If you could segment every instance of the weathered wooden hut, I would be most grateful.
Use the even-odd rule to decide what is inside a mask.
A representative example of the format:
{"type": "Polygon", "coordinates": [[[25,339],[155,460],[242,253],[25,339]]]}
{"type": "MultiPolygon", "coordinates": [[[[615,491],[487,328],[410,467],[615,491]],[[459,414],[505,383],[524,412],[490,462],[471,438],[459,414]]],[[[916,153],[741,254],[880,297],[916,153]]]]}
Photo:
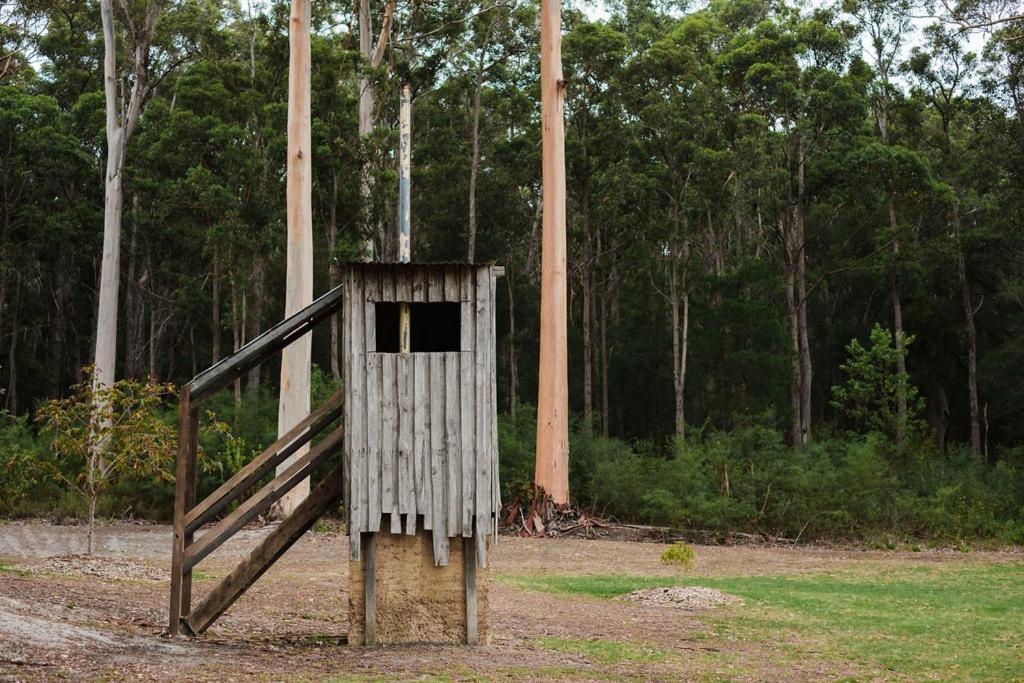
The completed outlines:
{"type": "MultiPolygon", "coordinates": [[[[495,265],[359,263],[344,268],[343,345],[346,438],[347,494],[351,560],[359,561],[363,553],[374,553],[374,536],[383,529],[391,535],[430,532],[434,566],[448,566],[450,539],[461,536],[460,545],[479,567],[486,567],[488,537],[496,532],[500,507],[497,452],[495,358],[495,282],[504,269],[495,265]]],[[[362,565],[364,586],[373,590],[375,582],[365,576],[379,565],[375,557],[362,565]]],[[[364,617],[373,622],[374,596],[365,594],[364,617]]],[[[374,642],[370,627],[365,640],[374,642]]]]}

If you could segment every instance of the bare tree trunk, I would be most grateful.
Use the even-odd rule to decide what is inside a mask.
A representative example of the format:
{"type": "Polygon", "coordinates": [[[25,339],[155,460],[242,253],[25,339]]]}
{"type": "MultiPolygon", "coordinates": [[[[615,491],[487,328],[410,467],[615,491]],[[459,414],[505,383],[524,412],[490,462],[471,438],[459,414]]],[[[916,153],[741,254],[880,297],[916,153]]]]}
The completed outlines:
{"type": "Polygon", "coordinates": [[[601,373],[601,390],[602,394],[601,403],[601,415],[602,435],[607,438],[610,434],[609,415],[609,393],[608,389],[609,349],[607,335],[609,310],[607,299],[608,295],[607,290],[601,299],[599,325],[601,373]]]}
{"type": "MultiPolygon", "coordinates": [[[[372,25],[369,4],[370,0],[359,0],[358,9],[359,35],[360,52],[370,68],[375,69],[380,66],[383,57],[385,45],[390,32],[395,0],[389,0],[385,8],[382,28],[375,46],[372,41],[372,25]]],[[[361,143],[366,145],[374,126],[374,94],[373,85],[369,77],[365,72],[361,72],[358,81],[359,94],[358,113],[358,131],[361,143]]],[[[368,159],[364,159],[360,174],[360,194],[364,215],[364,238],[369,239],[376,232],[381,254],[387,254],[387,240],[380,222],[374,229],[371,211],[371,189],[370,168],[368,159]]]]}
{"type": "Polygon", "coordinates": [[[142,23],[137,25],[130,21],[134,42],[134,79],[123,117],[119,117],[118,75],[116,65],[116,37],[113,12],[113,0],[100,0],[100,10],[104,39],[104,82],[107,153],[105,176],[104,222],[103,254],[101,268],[93,383],[96,388],[110,385],[115,377],[121,226],[123,202],[123,172],[126,148],[148,95],[148,65],[153,26],[161,8],[161,3],[153,2],[145,9],[142,23]]]}
{"type": "Polygon", "coordinates": [[[582,313],[581,317],[583,354],[583,389],[584,431],[589,436],[593,432],[593,344],[592,340],[593,280],[591,261],[591,237],[589,207],[589,184],[585,180],[581,196],[580,215],[583,237],[581,260],[582,274],[582,313]]]}
{"type": "MultiPolygon", "coordinates": [[[[257,254],[254,258],[252,266],[252,306],[248,321],[249,338],[253,339],[262,332],[263,312],[265,301],[265,266],[263,257],[257,254]]],[[[261,366],[258,364],[249,370],[247,380],[247,390],[251,396],[258,393],[261,380],[261,366]]]]}
{"type": "MultiPolygon", "coordinates": [[[[339,191],[339,178],[336,171],[332,176],[331,198],[328,216],[329,288],[333,289],[338,286],[340,279],[339,265],[335,253],[337,241],[337,207],[339,191]]],[[[330,364],[332,376],[335,381],[341,381],[341,372],[339,352],[339,317],[336,313],[331,315],[329,323],[330,327],[330,364]]]]}
{"type": "Polygon", "coordinates": [[[977,335],[975,323],[975,311],[971,296],[970,283],[967,276],[966,258],[963,240],[963,227],[959,207],[954,204],[954,225],[956,232],[957,268],[964,314],[968,349],[968,383],[970,418],[971,449],[974,456],[980,458],[982,453],[979,396],[977,378],[977,335]]]}
{"type": "MultiPolygon", "coordinates": [[[[231,286],[231,306],[233,351],[237,352],[243,344],[244,327],[244,302],[242,305],[243,311],[240,316],[239,286],[237,282],[238,276],[236,275],[230,278],[231,286]]],[[[234,429],[238,429],[242,395],[241,376],[235,378],[233,385],[234,397],[234,429]]]]}
{"type": "MultiPolygon", "coordinates": [[[[906,378],[906,354],[904,342],[905,337],[901,298],[897,269],[899,265],[895,262],[890,283],[894,322],[894,333],[897,356],[897,370],[902,378],[906,378]]],[[[902,379],[897,383],[897,407],[898,415],[896,439],[900,442],[904,441],[907,425],[907,385],[902,379]]],[[[900,254],[900,244],[897,235],[898,226],[894,201],[890,196],[888,207],[890,224],[893,234],[893,242],[892,246],[894,261],[898,261],[900,254]]]]}
{"type": "Polygon", "coordinates": [[[11,323],[11,340],[8,352],[8,383],[5,396],[5,409],[12,414],[16,414],[18,409],[17,382],[17,343],[20,331],[19,324],[19,319],[21,284],[21,273],[15,271],[15,290],[11,323]]]}
{"type": "Polygon", "coordinates": [[[157,365],[158,353],[158,322],[159,308],[154,301],[150,307],[149,332],[149,354],[148,365],[149,369],[148,376],[150,380],[157,381],[158,377],[158,369],[157,365]]]}
{"type": "Polygon", "coordinates": [[[508,344],[509,362],[509,415],[515,419],[518,399],[517,396],[517,388],[516,341],[516,335],[515,314],[513,280],[508,274],[505,279],[507,287],[509,323],[509,340],[508,344]]]}
{"type": "Polygon", "coordinates": [[[535,483],[557,505],[567,505],[569,501],[568,475],[568,397],[565,184],[564,129],[564,107],[565,85],[562,74],[560,0],[541,0],[541,90],[543,226],[538,399],[538,414],[535,483]]]}
{"type": "Polygon", "coordinates": [[[673,249],[669,274],[669,298],[671,317],[673,353],[673,379],[675,410],[675,435],[681,439],[685,439],[685,388],[689,317],[688,277],[689,259],[689,241],[684,241],[681,254],[673,249]],[[684,271],[679,273],[680,260],[684,271]]]}
{"type": "Polygon", "coordinates": [[[221,316],[221,262],[219,245],[215,244],[213,248],[212,302],[212,364],[218,363],[222,355],[221,342],[221,333],[222,329],[221,316]]]}
{"type": "Polygon", "coordinates": [[[477,229],[476,200],[476,191],[480,157],[480,128],[481,100],[483,83],[485,54],[493,22],[493,19],[485,35],[484,43],[481,47],[478,55],[473,102],[472,134],[471,141],[471,161],[469,187],[468,231],[467,262],[473,263],[475,258],[475,252],[477,229]]]}
{"type": "MultiPolygon", "coordinates": [[[[287,267],[285,301],[285,317],[290,316],[312,303],[313,291],[311,165],[311,92],[310,81],[311,59],[311,0],[292,0],[290,22],[287,183],[287,267]]],[[[281,437],[310,413],[311,338],[308,333],[284,349],[281,364],[278,433],[281,437]]],[[[282,515],[288,516],[309,495],[309,481],[307,478],[282,498],[279,505],[282,515]]],[[[278,466],[278,475],[308,451],[308,444],[278,466]]]]}

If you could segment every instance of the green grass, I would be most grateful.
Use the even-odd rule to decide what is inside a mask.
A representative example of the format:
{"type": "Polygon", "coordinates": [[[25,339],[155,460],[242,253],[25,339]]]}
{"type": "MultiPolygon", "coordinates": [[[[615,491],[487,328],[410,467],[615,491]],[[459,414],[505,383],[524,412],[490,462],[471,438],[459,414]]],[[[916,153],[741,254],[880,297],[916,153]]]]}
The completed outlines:
{"type": "Polygon", "coordinates": [[[27,570],[15,567],[2,563],[0,563],[0,573],[9,573],[21,576],[27,576],[31,573],[27,570]]]}
{"type": "Polygon", "coordinates": [[[541,639],[537,642],[541,647],[571,654],[583,656],[590,660],[606,664],[612,664],[625,661],[654,662],[662,661],[668,656],[667,652],[646,644],[627,643],[597,639],[574,639],[546,637],[541,639]]]}
{"type": "Polygon", "coordinates": [[[522,588],[606,598],[647,587],[690,584],[716,588],[744,598],[745,605],[724,615],[713,612],[703,617],[719,636],[760,641],[783,647],[813,645],[816,657],[875,666],[896,676],[966,680],[1024,680],[1024,563],[985,565],[973,564],[911,567],[880,565],[827,574],[678,579],[667,577],[607,576],[503,576],[504,581],[522,588]]]}

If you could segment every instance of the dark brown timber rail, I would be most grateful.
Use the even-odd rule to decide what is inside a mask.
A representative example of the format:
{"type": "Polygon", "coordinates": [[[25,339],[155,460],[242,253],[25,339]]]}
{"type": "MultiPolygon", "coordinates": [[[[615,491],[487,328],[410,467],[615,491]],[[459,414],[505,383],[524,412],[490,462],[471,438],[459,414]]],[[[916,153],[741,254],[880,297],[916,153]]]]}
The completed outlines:
{"type": "Polygon", "coordinates": [[[343,302],[343,287],[336,287],[320,297],[309,306],[277,324],[196,377],[183,388],[180,395],[169,618],[169,633],[177,636],[183,624],[193,634],[202,633],[309,528],[341,498],[343,469],[340,464],[244,561],[210,593],[194,612],[191,608],[191,578],[195,565],[328,460],[330,455],[340,450],[343,434],[341,425],[284,471],[207,531],[197,542],[192,542],[196,531],[217,516],[340,418],[343,411],[343,393],[339,391],[196,506],[195,495],[200,403],[310,331],[320,322],[339,311],[343,302]]]}

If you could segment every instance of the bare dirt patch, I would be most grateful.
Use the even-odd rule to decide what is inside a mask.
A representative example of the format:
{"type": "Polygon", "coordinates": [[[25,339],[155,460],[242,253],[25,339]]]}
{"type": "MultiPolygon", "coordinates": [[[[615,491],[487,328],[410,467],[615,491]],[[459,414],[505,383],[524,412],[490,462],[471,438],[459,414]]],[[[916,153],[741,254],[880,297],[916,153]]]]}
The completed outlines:
{"type": "Polygon", "coordinates": [[[699,612],[723,605],[742,604],[742,599],[715,589],[697,586],[678,587],[659,587],[637,590],[622,596],[618,599],[646,606],[670,607],[693,612],[699,612]]]}
{"type": "MultiPolygon", "coordinates": [[[[528,591],[500,581],[492,582],[490,598],[491,644],[475,647],[412,644],[372,649],[348,645],[348,553],[346,536],[335,533],[308,533],[201,638],[171,640],[161,635],[166,630],[170,528],[156,525],[105,525],[99,529],[96,559],[66,558],[83,550],[84,529],[36,523],[0,524],[0,562],[14,568],[31,567],[32,572],[0,571],[0,680],[110,679],[123,680],[271,680],[357,676],[395,681],[437,676],[457,680],[692,680],[696,679],[765,680],[823,680],[846,677],[874,679],[885,675],[849,662],[828,661],[806,643],[746,642],[721,633],[698,612],[648,603],[528,591]],[[598,641],[656,648],[663,656],[615,661],[587,656],[587,648],[570,645],[598,641]],[[548,647],[556,639],[562,647],[548,647]]],[[[678,571],[659,562],[662,545],[575,539],[526,539],[502,537],[494,548],[491,570],[495,575],[602,575],[678,576],[678,571]]],[[[1019,560],[1019,556],[941,553],[892,553],[803,549],[697,546],[693,577],[833,571],[854,564],[860,567],[1019,560]]],[[[197,602],[267,533],[267,529],[246,529],[202,563],[193,590],[197,602]]]]}

